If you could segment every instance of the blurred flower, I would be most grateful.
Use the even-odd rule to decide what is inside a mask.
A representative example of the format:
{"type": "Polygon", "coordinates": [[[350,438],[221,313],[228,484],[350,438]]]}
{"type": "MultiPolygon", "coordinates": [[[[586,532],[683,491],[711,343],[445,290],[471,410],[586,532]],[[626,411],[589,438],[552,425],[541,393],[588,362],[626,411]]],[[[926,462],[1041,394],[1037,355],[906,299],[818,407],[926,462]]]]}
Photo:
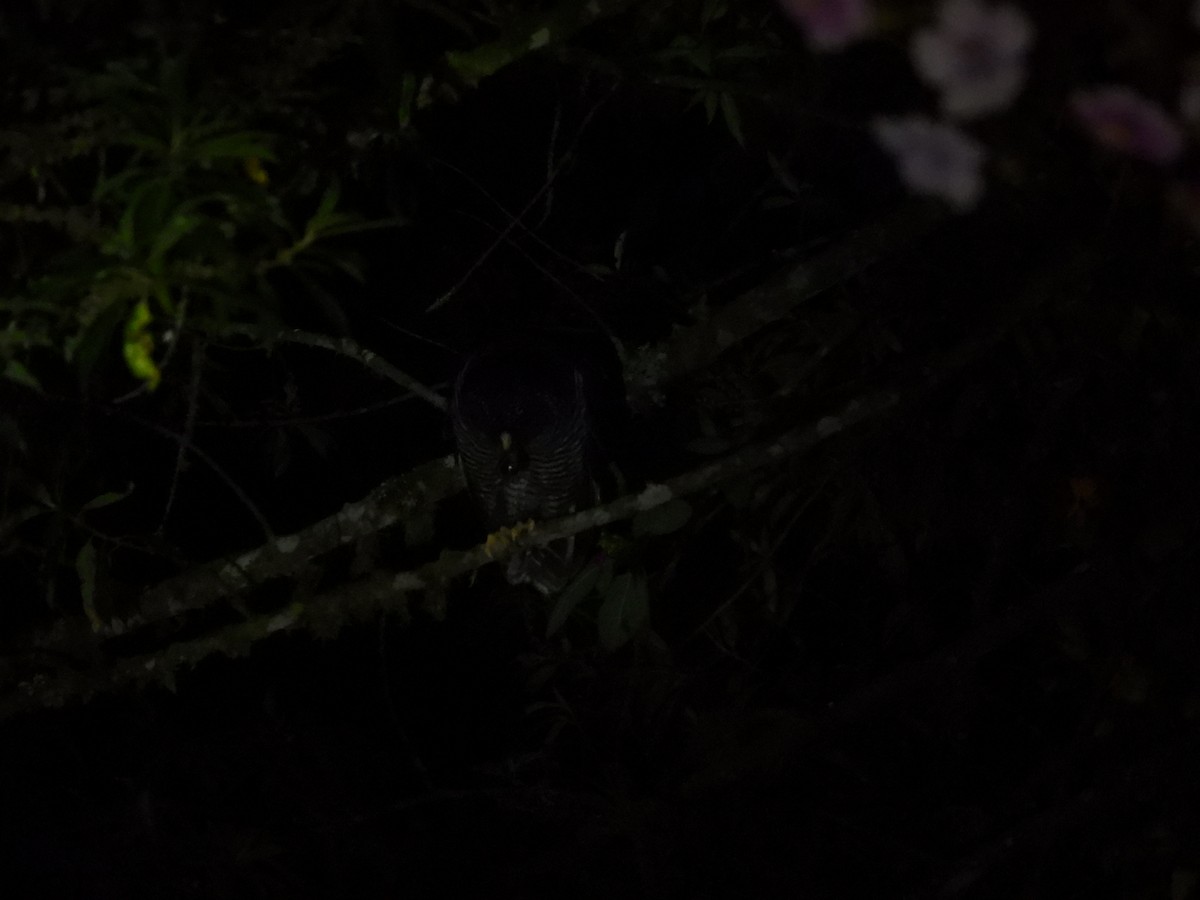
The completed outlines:
{"type": "Polygon", "coordinates": [[[1183,151],[1183,137],[1179,128],[1158,104],[1146,99],[1126,86],[1108,86],[1089,91],[1078,91],[1072,97],[1070,103],[1072,111],[1097,142],[1113,150],[1160,165],[1173,162],[1183,151]]]}
{"type": "Polygon", "coordinates": [[[1024,81],[1026,56],[1033,40],[1033,27],[1023,12],[1012,5],[985,6],[980,0],[947,0],[942,5],[937,27],[919,29],[912,39],[911,50],[914,66],[924,79],[942,91],[941,104],[946,115],[968,118],[980,116],[1000,110],[1009,105],[1019,92],[1024,81]]]}
{"type": "Polygon", "coordinates": [[[819,50],[826,51],[838,50],[866,35],[871,25],[872,13],[869,0],[779,0],[782,10],[803,29],[810,45],[819,50]]]}
{"type": "Polygon", "coordinates": [[[871,127],[876,139],[895,159],[901,179],[914,192],[942,197],[961,212],[970,209],[982,194],[984,185],[981,170],[985,155],[984,147],[957,128],[919,116],[909,116],[902,118],[877,118],[871,127]]]}

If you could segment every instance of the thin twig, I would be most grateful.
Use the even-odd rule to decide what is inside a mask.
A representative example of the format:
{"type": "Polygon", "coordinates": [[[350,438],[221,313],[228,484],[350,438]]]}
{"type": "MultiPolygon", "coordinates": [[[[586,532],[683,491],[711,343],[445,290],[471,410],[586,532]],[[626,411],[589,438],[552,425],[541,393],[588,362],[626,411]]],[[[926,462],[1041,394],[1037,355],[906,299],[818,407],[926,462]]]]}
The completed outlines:
{"type": "Polygon", "coordinates": [[[585,114],[574,136],[570,145],[545,181],[518,213],[500,232],[498,236],[471,265],[461,278],[447,291],[426,308],[427,313],[437,310],[451,299],[505,240],[521,221],[550,189],[556,179],[571,159],[584,133],[599,110],[615,93],[617,86],[615,82],[609,92],[598,100],[585,114]]]}
{"type": "MultiPolygon", "coordinates": [[[[192,443],[194,437],[201,379],[201,373],[204,367],[205,345],[203,338],[199,338],[193,344],[191,376],[189,382],[187,398],[187,410],[184,423],[183,436],[187,443],[192,443]]],[[[173,506],[186,453],[185,444],[182,440],[177,446],[176,460],[173,468],[167,496],[156,533],[159,537],[163,536],[170,513],[173,506]]]]}
{"type": "Polygon", "coordinates": [[[275,536],[273,529],[263,513],[240,485],[205,451],[186,436],[154,423],[120,408],[110,408],[108,412],[121,416],[175,442],[202,462],[228,487],[256,521],[263,533],[264,539],[269,542],[274,540],[275,536]]]}
{"type": "MultiPolygon", "coordinates": [[[[399,369],[382,357],[347,337],[336,337],[294,329],[289,329],[267,336],[267,340],[303,345],[331,351],[355,360],[365,367],[405,389],[437,409],[444,411],[447,406],[446,400],[423,383],[399,369]]],[[[226,329],[226,333],[236,333],[260,340],[264,338],[263,334],[249,327],[232,326],[226,329]]]]}

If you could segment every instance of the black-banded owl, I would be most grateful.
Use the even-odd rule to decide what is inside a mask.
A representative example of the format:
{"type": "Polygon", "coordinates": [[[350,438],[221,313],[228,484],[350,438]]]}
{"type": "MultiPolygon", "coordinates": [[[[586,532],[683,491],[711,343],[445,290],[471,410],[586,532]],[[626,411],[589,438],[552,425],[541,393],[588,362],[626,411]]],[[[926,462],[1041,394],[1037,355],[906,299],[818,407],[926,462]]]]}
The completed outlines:
{"type": "MultiPolygon", "coordinates": [[[[610,447],[601,436],[612,408],[624,408],[624,390],[615,353],[608,344],[609,360],[586,354],[569,341],[529,340],[503,342],[469,358],[456,379],[450,413],[460,461],[469,488],[490,532],[529,521],[550,520],[594,505],[604,499],[612,480],[610,447]]],[[[512,584],[529,584],[546,594],[560,589],[582,563],[575,538],[517,553],[508,561],[507,578],[512,584]]]]}

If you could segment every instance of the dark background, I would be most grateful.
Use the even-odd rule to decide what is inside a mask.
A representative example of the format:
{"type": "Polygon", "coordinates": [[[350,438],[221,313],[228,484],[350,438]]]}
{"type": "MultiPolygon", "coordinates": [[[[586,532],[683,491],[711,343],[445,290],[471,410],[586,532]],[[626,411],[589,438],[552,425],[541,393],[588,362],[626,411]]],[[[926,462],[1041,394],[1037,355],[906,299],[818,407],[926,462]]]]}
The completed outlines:
{"type": "MultiPolygon", "coordinates": [[[[215,654],[161,686],[122,690],[8,718],[0,728],[0,889],[12,896],[365,896],[479,891],[489,896],[1194,897],[1200,871],[1197,406],[1200,391],[1195,236],[1169,203],[1171,175],[1099,154],[1062,114],[1062,90],[1108,76],[1128,31],[1159,42],[1127,66],[1164,91],[1195,41],[1181,29],[1182,3],[1082,16],[1066,3],[1038,8],[1034,77],[1013,110],[978,127],[993,153],[988,194],[973,214],[943,217],[686,377],[662,384],[664,402],[637,405],[625,464],[632,484],[664,479],[886,387],[901,392],[898,407],[804,455],[694,497],[688,524],[663,538],[630,538],[621,565],[647,579],[651,627],[615,652],[600,646],[590,606],[547,639],[548,600],[504,584],[496,565],[450,587],[446,617],[380,615],[321,638],[290,632],[259,642],[246,658],[215,654]]],[[[685,327],[912,203],[864,127],[871,115],[931,104],[908,68],[902,32],[820,58],[770,5],[749,4],[703,25],[702,3],[635,4],[545,53],[528,55],[396,124],[405,72],[447,74],[443,53],[490,41],[517,12],[537,18],[548,6],[294,3],[261,4],[75,3],[2,13],[8,107],[68,66],[98,71],[114,59],[188,58],[195,91],[282,140],[272,169],[287,213],[313,206],[303,178],[337,178],[343,208],[399,226],[340,239],[362,264],[362,281],[280,275],[261,321],[354,338],[442,394],[465,354],[503,332],[608,332],[627,350],[670,343],[685,327]],[[748,63],[700,74],[664,52],[678,38],[761,49],[748,63]],[[707,83],[736,95],[743,141],[696,96],[707,83]]],[[[6,515],[28,483],[54,484],[60,511],[136,482],[129,499],[92,513],[43,518],[6,530],[0,577],[5,683],[28,662],[27,629],[82,613],[71,559],[89,534],[113,537],[106,589],[135,591],[192,564],[255,547],[263,537],[244,507],[204,465],[187,465],[161,528],[177,445],[141,423],[183,431],[189,371],[180,362],[156,393],[113,404],[138,384],[121,364],[119,342],[83,384],[53,352],[29,361],[45,390],[4,383],[0,407],[32,451],[5,444],[6,515]]],[[[209,341],[193,439],[245,490],[279,535],[299,531],[392,475],[453,449],[444,416],[344,358],[307,347],[209,341]]],[[[435,511],[437,545],[464,548],[483,538],[468,500],[458,496],[435,511]]],[[[5,277],[12,296],[67,249],[48,237],[5,277]]],[[[149,633],[102,645],[81,672],[162,641],[149,633]]],[[[62,194],[87,193],[87,158],[58,168],[62,194]]],[[[400,569],[415,561],[385,535],[377,565],[400,569]]],[[[288,581],[251,599],[263,609],[298,590],[288,581]]],[[[11,202],[33,202],[33,189],[10,176],[11,202]]],[[[6,258],[25,238],[6,220],[6,258]]],[[[228,610],[180,626],[200,634],[228,610]]],[[[334,561],[322,577],[344,581],[348,566],[334,561]]],[[[40,113],[12,113],[16,132],[40,113]]]]}

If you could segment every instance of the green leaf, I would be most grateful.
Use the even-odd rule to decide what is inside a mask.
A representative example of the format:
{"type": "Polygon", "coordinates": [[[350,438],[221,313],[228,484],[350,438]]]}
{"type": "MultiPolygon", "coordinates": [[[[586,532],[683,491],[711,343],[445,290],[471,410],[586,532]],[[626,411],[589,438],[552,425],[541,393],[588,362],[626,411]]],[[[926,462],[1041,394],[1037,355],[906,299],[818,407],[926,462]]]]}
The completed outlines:
{"type": "Polygon", "coordinates": [[[691,517],[692,509],[689,503],[679,498],[675,498],[655,508],[641,512],[633,519],[632,528],[635,537],[669,534],[683,527],[691,517]]]}
{"type": "Polygon", "coordinates": [[[408,127],[411,123],[413,109],[417,98],[418,84],[417,76],[411,72],[405,72],[402,77],[399,103],[398,108],[398,126],[402,130],[408,127]]]}
{"type": "Polygon", "coordinates": [[[516,54],[512,48],[498,44],[489,44],[467,51],[450,51],[445,54],[446,61],[466,84],[473,86],[510,63],[516,58],[516,54]]]}
{"type": "Polygon", "coordinates": [[[410,224],[408,220],[401,217],[365,221],[352,214],[337,214],[333,219],[332,224],[323,224],[314,229],[314,234],[321,239],[338,236],[391,228],[398,228],[410,224]]]}
{"type": "Polygon", "coordinates": [[[41,393],[42,389],[39,381],[27,368],[24,364],[15,359],[9,359],[5,364],[4,377],[12,381],[30,388],[41,393]]]}
{"type": "Polygon", "coordinates": [[[197,142],[190,150],[190,155],[204,163],[220,159],[236,159],[255,158],[275,163],[276,158],[270,144],[270,138],[265,133],[248,131],[223,134],[197,142]]]}
{"type": "Polygon", "coordinates": [[[14,419],[7,415],[0,415],[0,443],[7,446],[23,456],[28,456],[28,444],[21,429],[20,424],[14,419]]]}
{"type": "Polygon", "coordinates": [[[101,179],[94,190],[92,199],[97,202],[111,195],[123,195],[127,192],[129,183],[147,175],[144,171],[136,167],[132,167],[110,177],[101,179]]]}
{"type": "Polygon", "coordinates": [[[122,215],[116,232],[101,250],[106,253],[127,260],[135,256],[140,243],[150,236],[160,233],[170,208],[172,199],[170,183],[166,178],[156,177],[145,182],[133,190],[122,215]]]}
{"type": "Polygon", "coordinates": [[[645,625],[649,617],[649,599],[645,576],[624,573],[613,580],[597,615],[598,636],[603,647],[610,652],[622,646],[645,625]]]}
{"type": "Polygon", "coordinates": [[[706,25],[723,17],[727,12],[728,8],[725,0],[706,0],[701,15],[701,22],[706,25]]]}
{"type": "Polygon", "coordinates": [[[148,303],[144,300],[137,302],[126,323],[123,348],[124,357],[130,372],[145,383],[152,390],[156,389],[161,379],[161,372],[153,358],[154,346],[153,336],[148,330],[153,320],[148,303]]]}
{"type": "Polygon", "coordinates": [[[180,241],[198,228],[204,221],[203,217],[181,212],[177,212],[168,220],[163,228],[158,231],[149,252],[147,262],[149,267],[155,271],[161,271],[162,257],[180,241]]]}
{"type": "Polygon", "coordinates": [[[360,220],[355,214],[334,211],[315,216],[310,222],[309,230],[316,237],[324,237],[332,234],[347,233],[356,227],[360,220]]]}
{"type": "Polygon", "coordinates": [[[591,595],[599,580],[601,565],[589,565],[560,593],[556,603],[548,618],[546,633],[547,638],[553,636],[562,626],[577,606],[591,595]]]}
{"type": "Polygon", "coordinates": [[[40,516],[47,515],[49,511],[37,505],[30,504],[17,508],[0,519],[0,538],[5,538],[14,532],[23,524],[40,516]]]}
{"type": "Polygon", "coordinates": [[[309,222],[309,229],[315,231],[330,221],[340,197],[340,187],[335,181],[325,191],[316,211],[309,222]]]}
{"type": "Polygon", "coordinates": [[[84,388],[102,359],[111,352],[113,336],[123,319],[126,307],[121,302],[107,303],[103,308],[86,326],[67,350],[67,357],[75,363],[82,384],[84,388]]]}
{"type": "Polygon", "coordinates": [[[767,153],[767,160],[776,179],[786,192],[796,197],[801,196],[802,191],[800,186],[785,163],[772,153],[767,153]]]}
{"type": "Polygon", "coordinates": [[[96,609],[96,587],[98,570],[97,555],[93,542],[89,540],[80,549],[75,560],[75,568],[79,583],[83,605],[83,609],[93,629],[98,632],[102,630],[104,624],[96,609]]]}
{"type": "Polygon", "coordinates": [[[84,504],[81,508],[81,512],[85,512],[102,508],[111,505],[124,499],[132,493],[134,487],[132,483],[122,492],[106,492],[101,494],[84,504]]]}
{"type": "Polygon", "coordinates": [[[114,136],[113,143],[117,145],[126,146],[148,153],[155,157],[162,157],[167,155],[168,148],[167,143],[160,138],[152,135],[135,132],[129,132],[114,136]]]}

